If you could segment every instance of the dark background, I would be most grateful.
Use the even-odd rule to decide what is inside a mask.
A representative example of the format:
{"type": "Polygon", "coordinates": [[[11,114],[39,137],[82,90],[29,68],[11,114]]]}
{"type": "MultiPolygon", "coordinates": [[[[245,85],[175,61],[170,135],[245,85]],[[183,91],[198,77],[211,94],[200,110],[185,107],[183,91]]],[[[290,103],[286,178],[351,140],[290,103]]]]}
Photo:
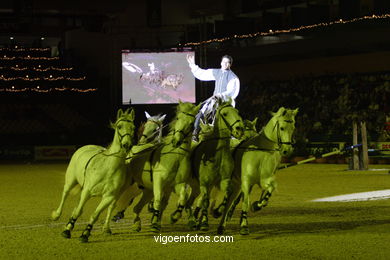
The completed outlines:
{"type": "MultiPolygon", "coordinates": [[[[275,93],[282,81],[289,85],[293,80],[305,78],[300,87],[312,89],[307,83],[319,77],[332,77],[333,82],[346,75],[369,75],[390,72],[390,18],[366,19],[350,22],[354,18],[390,13],[390,2],[385,0],[318,0],[314,1],[284,0],[219,0],[215,1],[193,0],[189,1],[171,0],[123,1],[80,1],[16,0],[0,2],[0,48],[26,47],[51,48],[60,58],[59,66],[73,66],[78,75],[86,76],[86,80],[71,83],[76,89],[97,89],[89,92],[59,91],[50,86],[45,87],[51,91],[44,93],[29,91],[18,92],[6,91],[10,82],[0,81],[0,135],[0,147],[47,145],[82,145],[91,143],[107,145],[113,136],[108,123],[115,118],[117,108],[127,108],[121,105],[121,49],[165,50],[169,48],[192,47],[196,52],[197,63],[203,67],[219,67],[221,55],[230,54],[234,59],[233,69],[240,78],[242,87],[237,106],[245,117],[252,119],[257,116],[263,117],[274,108],[261,103],[256,106],[247,106],[249,101],[257,95],[269,95],[260,91],[263,85],[275,86],[275,93]],[[326,24],[293,32],[288,29],[304,26],[335,21],[345,21],[331,25],[326,24]],[[248,34],[286,29],[285,33],[272,34],[254,37],[248,34]],[[225,37],[233,37],[205,44],[187,44],[225,37]],[[259,89],[252,96],[244,95],[251,89],[259,89]],[[243,38],[234,38],[234,35],[248,35],[243,38]]],[[[152,114],[167,113],[170,121],[175,109],[174,105],[135,105],[137,124],[144,120],[144,110],[152,114]]],[[[202,101],[212,93],[214,84],[197,82],[197,102],[202,101]]],[[[289,96],[286,100],[294,101],[294,94],[299,86],[283,88],[283,93],[289,96]]],[[[382,114],[388,113],[383,109],[388,101],[387,97],[377,101],[382,114]]],[[[388,87],[384,87],[384,93],[388,93],[388,87]]],[[[324,136],[332,138],[327,131],[324,136]]],[[[315,118],[311,126],[319,119],[315,118]]],[[[294,102],[287,102],[293,107],[294,102]]]]}

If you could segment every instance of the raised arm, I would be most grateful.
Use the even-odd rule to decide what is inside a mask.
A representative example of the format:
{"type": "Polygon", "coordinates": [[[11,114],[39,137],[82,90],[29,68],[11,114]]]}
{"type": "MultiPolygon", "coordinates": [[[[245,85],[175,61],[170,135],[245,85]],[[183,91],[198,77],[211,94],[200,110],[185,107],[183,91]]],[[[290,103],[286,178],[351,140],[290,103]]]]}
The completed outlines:
{"type": "Polygon", "coordinates": [[[189,54],[187,55],[187,59],[190,69],[191,67],[191,71],[196,78],[203,81],[210,81],[215,80],[214,74],[213,73],[213,69],[202,69],[197,65],[195,64],[195,60],[194,55],[189,54]]]}

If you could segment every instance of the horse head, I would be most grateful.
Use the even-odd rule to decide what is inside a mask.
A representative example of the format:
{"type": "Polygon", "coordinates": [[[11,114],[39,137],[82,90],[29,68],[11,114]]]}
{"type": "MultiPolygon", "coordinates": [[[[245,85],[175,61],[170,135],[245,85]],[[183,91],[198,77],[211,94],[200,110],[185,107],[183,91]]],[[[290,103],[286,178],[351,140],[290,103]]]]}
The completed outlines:
{"type": "Polygon", "coordinates": [[[161,141],[162,136],[163,124],[163,120],[164,120],[166,116],[165,114],[161,116],[160,115],[152,116],[150,116],[145,110],[145,113],[147,120],[142,126],[140,129],[141,133],[139,135],[139,139],[138,144],[144,144],[153,141],[161,141]]]}
{"type": "Polygon", "coordinates": [[[242,138],[244,131],[244,124],[242,119],[237,109],[236,109],[231,105],[231,101],[223,102],[224,101],[219,101],[219,105],[217,110],[216,117],[219,130],[224,129],[228,129],[233,137],[240,139],[242,138]]]}
{"type": "Polygon", "coordinates": [[[251,137],[257,134],[257,131],[256,126],[258,118],[257,117],[252,121],[245,119],[244,122],[244,139],[250,138],[251,137]]]}
{"type": "Polygon", "coordinates": [[[264,129],[266,137],[276,143],[279,147],[280,152],[283,156],[287,156],[291,154],[293,150],[293,143],[292,136],[295,129],[295,117],[298,112],[298,108],[294,110],[288,109],[282,107],[275,113],[271,113],[273,116],[269,122],[264,129]]]}
{"type": "Polygon", "coordinates": [[[173,125],[171,126],[171,130],[173,133],[172,139],[172,143],[174,147],[179,147],[183,142],[186,138],[190,138],[192,135],[195,117],[199,110],[200,104],[196,106],[190,103],[184,102],[179,101],[179,103],[177,107],[176,118],[173,125]]]}
{"type": "Polygon", "coordinates": [[[199,141],[201,142],[208,139],[209,138],[213,136],[214,130],[214,126],[211,124],[205,123],[201,118],[200,120],[200,124],[199,141]]]}
{"type": "Polygon", "coordinates": [[[115,130],[115,137],[119,142],[120,147],[125,149],[127,151],[130,149],[133,144],[134,132],[135,128],[134,121],[135,116],[134,115],[134,110],[132,109],[128,109],[124,111],[120,108],[117,113],[117,118],[115,122],[116,123],[111,123],[111,127],[115,130]]]}

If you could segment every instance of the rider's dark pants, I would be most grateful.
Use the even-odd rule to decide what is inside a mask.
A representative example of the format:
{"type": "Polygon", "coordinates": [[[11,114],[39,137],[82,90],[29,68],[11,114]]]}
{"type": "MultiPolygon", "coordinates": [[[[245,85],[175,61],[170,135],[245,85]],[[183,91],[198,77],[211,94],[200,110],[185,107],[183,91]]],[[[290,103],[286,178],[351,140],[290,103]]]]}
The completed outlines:
{"type": "Polygon", "coordinates": [[[196,136],[197,137],[200,131],[200,122],[201,118],[203,121],[204,117],[204,114],[200,111],[199,111],[195,118],[194,127],[193,136],[196,136]]]}

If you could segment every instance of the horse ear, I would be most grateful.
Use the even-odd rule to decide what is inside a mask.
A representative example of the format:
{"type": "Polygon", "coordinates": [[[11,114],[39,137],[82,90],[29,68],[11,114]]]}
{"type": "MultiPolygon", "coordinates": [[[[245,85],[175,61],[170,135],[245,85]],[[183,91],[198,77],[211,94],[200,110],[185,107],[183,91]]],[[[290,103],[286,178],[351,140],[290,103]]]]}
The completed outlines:
{"type": "Polygon", "coordinates": [[[276,114],[281,115],[281,114],[285,115],[286,111],[284,107],[280,107],[276,114]]]}
{"type": "Polygon", "coordinates": [[[252,122],[253,125],[256,126],[258,118],[257,116],[252,122]]]}
{"type": "Polygon", "coordinates": [[[150,117],[151,117],[147,111],[145,111],[145,115],[148,120],[150,117]]]}
{"type": "Polygon", "coordinates": [[[131,109],[130,116],[133,121],[135,117],[135,113],[134,109],[131,109]]]}
{"type": "Polygon", "coordinates": [[[294,116],[299,112],[299,108],[296,108],[293,112],[294,116]]]}
{"type": "Polygon", "coordinates": [[[123,114],[123,110],[121,109],[119,109],[117,113],[117,118],[120,118],[123,114]]]}
{"type": "Polygon", "coordinates": [[[165,119],[166,115],[167,114],[165,114],[161,116],[158,121],[162,121],[161,122],[165,119]]]}
{"type": "Polygon", "coordinates": [[[195,107],[196,114],[198,112],[201,107],[201,103],[199,104],[195,107]]]}
{"type": "Polygon", "coordinates": [[[181,99],[178,100],[179,105],[181,105],[183,102],[182,103],[181,99]]]}

